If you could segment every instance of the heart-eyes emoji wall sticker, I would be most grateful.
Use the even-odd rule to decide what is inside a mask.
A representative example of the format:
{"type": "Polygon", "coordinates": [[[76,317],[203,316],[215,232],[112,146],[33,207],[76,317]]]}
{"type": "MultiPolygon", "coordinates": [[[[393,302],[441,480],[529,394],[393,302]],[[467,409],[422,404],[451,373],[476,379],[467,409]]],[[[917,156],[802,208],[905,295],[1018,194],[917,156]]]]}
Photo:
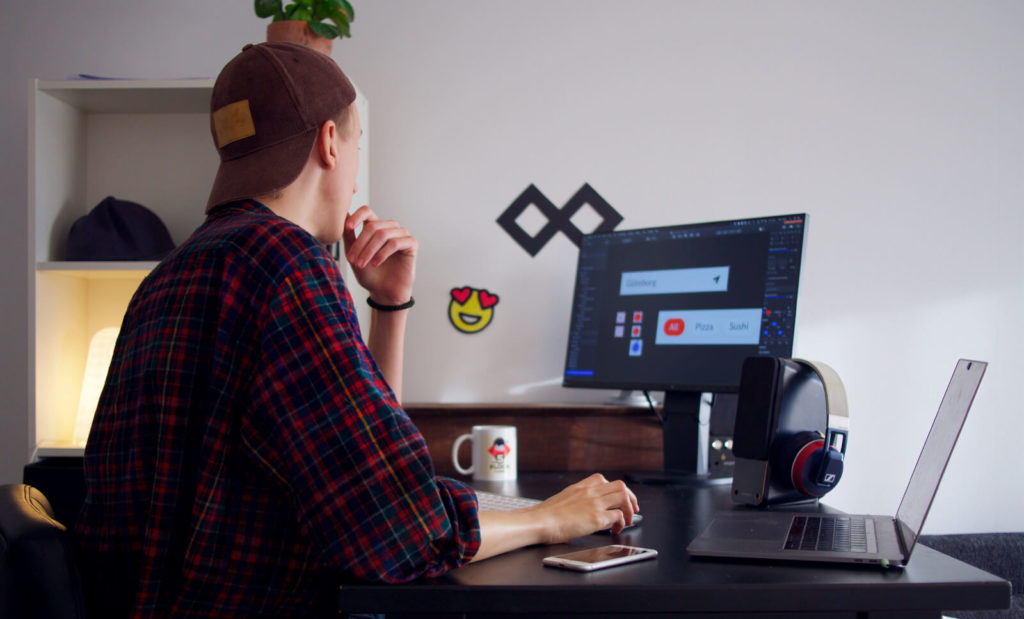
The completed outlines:
{"type": "Polygon", "coordinates": [[[493,318],[494,310],[499,301],[499,297],[485,289],[475,289],[468,286],[457,288],[452,288],[450,292],[451,299],[448,310],[448,316],[451,323],[459,332],[470,334],[480,332],[490,324],[493,318]]]}

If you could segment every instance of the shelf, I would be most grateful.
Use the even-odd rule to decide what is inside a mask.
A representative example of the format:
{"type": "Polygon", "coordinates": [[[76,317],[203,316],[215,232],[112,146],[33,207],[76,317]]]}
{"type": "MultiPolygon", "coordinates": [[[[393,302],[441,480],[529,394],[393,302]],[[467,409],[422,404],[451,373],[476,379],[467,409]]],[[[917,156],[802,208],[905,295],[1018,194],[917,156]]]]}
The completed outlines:
{"type": "MultiPolygon", "coordinates": [[[[147,261],[63,261],[69,232],[75,222],[108,196],[141,204],[159,216],[176,244],[182,243],[205,221],[204,209],[220,160],[210,134],[209,108],[214,80],[204,79],[132,80],[105,79],[29,80],[28,175],[29,254],[34,273],[29,278],[29,413],[33,419],[28,443],[38,457],[81,456],[82,447],[72,442],[88,350],[93,336],[104,328],[119,326],[138,285],[159,262],[147,261]]],[[[369,104],[357,90],[357,104],[363,125],[360,147],[365,163],[369,160],[369,104]]],[[[359,168],[354,204],[369,204],[367,163],[359,168]]]]}
{"type": "Polygon", "coordinates": [[[446,418],[457,417],[504,416],[548,418],[553,416],[590,417],[628,416],[655,421],[656,417],[648,407],[577,403],[429,403],[415,402],[406,404],[402,407],[410,414],[419,417],[439,417],[446,418]]]}
{"type": "Polygon", "coordinates": [[[38,90],[86,113],[136,113],[157,114],[180,113],[208,113],[213,83],[211,79],[161,80],[84,80],[37,81],[38,90]]]}
{"type": "Polygon", "coordinates": [[[518,471],[555,471],[592,472],[596,470],[611,471],[661,471],[663,460],[662,426],[648,408],[581,404],[475,403],[409,403],[403,407],[426,440],[438,472],[444,475],[457,475],[451,460],[452,448],[456,439],[475,425],[512,425],[517,427],[519,446],[518,471]]]}
{"type": "Polygon", "coordinates": [[[69,442],[46,442],[38,445],[35,454],[36,458],[51,457],[84,457],[84,445],[80,445],[69,442]]]}
{"type": "Polygon", "coordinates": [[[49,261],[37,263],[36,270],[40,273],[51,273],[79,277],[87,279],[118,279],[143,277],[160,263],[154,261],[49,261]]]}

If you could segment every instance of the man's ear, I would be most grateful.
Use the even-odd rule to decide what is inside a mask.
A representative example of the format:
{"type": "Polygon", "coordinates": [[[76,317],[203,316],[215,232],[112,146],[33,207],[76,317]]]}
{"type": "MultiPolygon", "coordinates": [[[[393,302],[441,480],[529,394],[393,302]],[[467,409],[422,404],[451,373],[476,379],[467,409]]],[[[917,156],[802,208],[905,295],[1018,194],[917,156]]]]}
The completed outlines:
{"type": "Polygon", "coordinates": [[[336,143],[337,133],[338,129],[336,123],[332,120],[327,120],[320,126],[316,137],[315,148],[323,165],[329,169],[333,169],[338,164],[338,153],[336,143]]]}

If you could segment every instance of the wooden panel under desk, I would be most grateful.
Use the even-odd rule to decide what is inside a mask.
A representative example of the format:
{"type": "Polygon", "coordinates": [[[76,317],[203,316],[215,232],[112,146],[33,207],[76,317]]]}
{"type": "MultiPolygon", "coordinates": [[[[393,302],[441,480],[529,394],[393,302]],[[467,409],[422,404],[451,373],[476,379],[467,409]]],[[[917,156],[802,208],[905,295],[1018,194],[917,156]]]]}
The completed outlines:
{"type": "MultiPolygon", "coordinates": [[[[425,438],[438,473],[445,475],[457,475],[451,461],[451,448],[458,435],[470,432],[473,425],[516,425],[519,445],[518,471],[577,471],[581,472],[624,471],[659,471],[663,466],[661,426],[654,414],[647,409],[609,406],[549,404],[435,404],[413,403],[404,407],[425,438]]],[[[464,466],[469,460],[469,446],[462,446],[461,453],[464,466]]]]}

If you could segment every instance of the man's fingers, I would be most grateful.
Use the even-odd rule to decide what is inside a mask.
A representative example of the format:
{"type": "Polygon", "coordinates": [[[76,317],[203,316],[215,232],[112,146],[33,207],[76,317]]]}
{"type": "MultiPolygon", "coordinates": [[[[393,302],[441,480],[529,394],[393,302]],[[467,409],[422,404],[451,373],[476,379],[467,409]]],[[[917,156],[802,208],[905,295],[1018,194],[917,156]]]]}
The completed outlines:
{"type": "Polygon", "coordinates": [[[629,488],[621,481],[609,482],[604,488],[605,493],[603,497],[605,505],[605,509],[617,512],[624,518],[625,523],[631,523],[633,516],[638,510],[638,504],[635,496],[629,488]]]}
{"type": "Polygon", "coordinates": [[[380,220],[376,215],[368,206],[364,205],[354,212],[347,215],[343,229],[343,237],[347,251],[357,239],[356,230],[367,222],[373,220],[380,220]]]}
{"type": "Polygon", "coordinates": [[[374,253],[370,264],[374,266],[378,266],[382,264],[390,257],[395,254],[403,252],[414,251],[418,248],[418,243],[415,238],[406,234],[406,235],[389,239],[379,250],[374,253]]]}
{"type": "Polygon", "coordinates": [[[611,516],[617,519],[621,519],[626,523],[631,523],[634,514],[639,512],[639,504],[636,496],[622,480],[608,481],[600,474],[596,474],[589,477],[578,484],[577,491],[590,496],[595,500],[595,509],[612,512],[611,516]]]}
{"type": "Polygon", "coordinates": [[[346,249],[346,257],[350,263],[362,268],[372,263],[376,265],[380,264],[399,249],[414,249],[418,246],[407,230],[399,226],[397,222],[375,220],[365,222],[361,233],[346,249]],[[387,246],[387,251],[382,252],[387,246]]]}
{"type": "Polygon", "coordinates": [[[597,486],[608,483],[607,479],[601,473],[595,473],[577,483],[574,487],[581,488],[587,488],[597,486]]]}
{"type": "Polygon", "coordinates": [[[627,525],[631,523],[631,519],[627,519],[625,515],[618,510],[610,510],[611,512],[615,512],[614,520],[605,528],[610,530],[612,534],[616,535],[620,533],[625,529],[627,525]]]}

